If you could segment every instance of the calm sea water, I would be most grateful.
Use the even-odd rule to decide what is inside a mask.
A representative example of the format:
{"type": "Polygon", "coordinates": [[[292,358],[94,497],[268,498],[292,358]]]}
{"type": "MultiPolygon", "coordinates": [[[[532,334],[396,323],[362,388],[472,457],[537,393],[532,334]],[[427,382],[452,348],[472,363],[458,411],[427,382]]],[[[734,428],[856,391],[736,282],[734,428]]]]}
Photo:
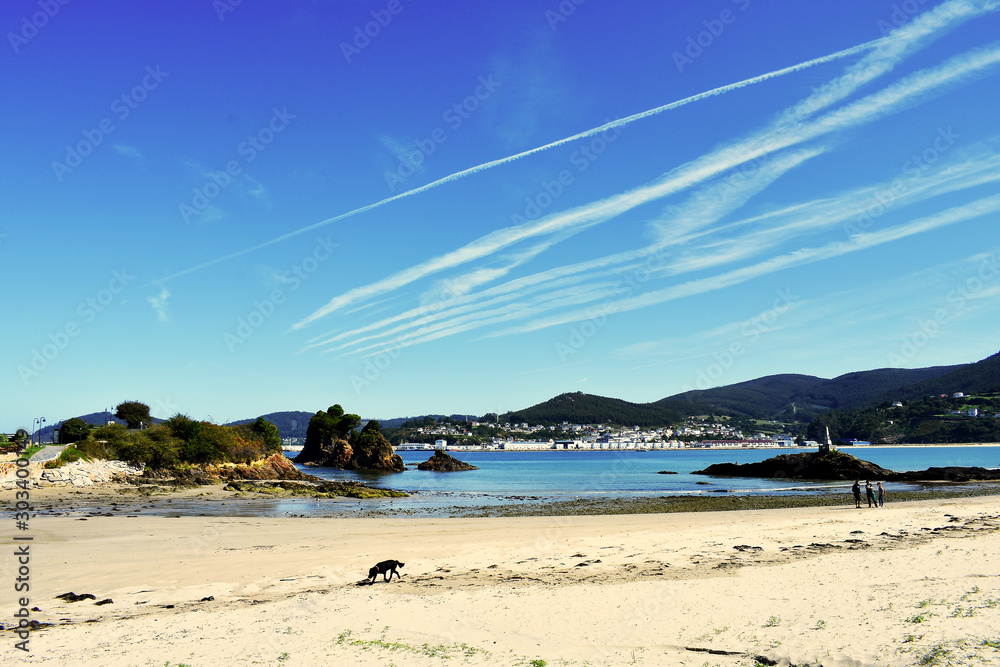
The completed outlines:
{"type": "MultiPolygon", "coordinates": [[[[727,462],[744,463],[761,461],[781,453],[797,453],[804,450],[769,450],[691,450],[636,452],[622,451],[456,452],[450,454],[480,468],[475,471],[441,473],[420,471],[410,466],[402,473],[370,474],[319,468],[301,468],[325,479],[361,481],[413,493],[413,498],[394,500],[393,507],[430,508],[449,505],[466,506],[518,502],[528,499],[565,500],[580,498],[701,494],[789,494],[846,492],[852,482],[805,482],[797,480],[742,478],[716,478],[690,474],[714,463],[727,462]],[[672,471],[678,474],[657,474],[662,470],[672,471]]],[[[853,455],[892,470],[920,470],[935,466],[963,466],[1000,467],[1000,446],[971,446],[967,447],[871,447],[844,449],[853,455]]],[[[427,460],[432,452],[399,452],[405,463],[417,463],[427,460]]],[[[886,489],[906,490],[919,489],[921,485],[891,484],[886,489]]]]}

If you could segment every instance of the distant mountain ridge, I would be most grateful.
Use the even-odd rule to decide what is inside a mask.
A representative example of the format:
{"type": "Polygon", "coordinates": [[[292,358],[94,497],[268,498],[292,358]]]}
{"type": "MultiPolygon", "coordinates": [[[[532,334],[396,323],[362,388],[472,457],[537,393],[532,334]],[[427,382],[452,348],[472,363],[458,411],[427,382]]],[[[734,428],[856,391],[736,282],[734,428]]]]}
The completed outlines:
{"type": "MultiPolygon", "coordinates": [[[[281,438],[305,438],[309,420],[314,416],[316,412],[294,411],[282,411],[269,413],[260,416],[277,426],[281,438]]],[[[254,422],[258,417],[244,419],[228,422],[226,426],[234,426],[254,422]]]]}
{"type": "MultiPolygon", "coordinates": [[[[721,387],[683,392],[649,403],[633,403],[620,399],[581,393],[565,393],[530,407],[501,415],[504,421],[535,424],[584,423],[613,423],[628,426],[655,426],[675,424],[692,415],[716,414],[767,420],[807,423],[821,414],[834,410],[852,410],[886,402],[914,400],[927,396],[963,392],[967,394],[1000,391],[1000,356],[999,352],[974,363],[913,369],[887,368],[852,372],[830,379],[798,374],[778,374],[721,387]]],[[[306,411],[282,411],[261,415],[277,426],[281,437],[305,438],[309,421],[315,413],[306,411]]],[[[102,411],[80,416],[86,422],[100,426],[107,418],[120,423],[111,413],[102,411]]],[[[378,420],[383,428],[397,427],[421,416],[378,420]]],[[[46,424],[42,437],[47,440],[61,420],[46,424]]],[[[229,422],[229,426],[255,422],[255,417],[229,422]]],[[[154,417],[153,423],[164,421],[154,417]]],[[[463,419],[466,415],[451,415],[463,419]]],[[[482,416],[473,420],[484,421],[482,416]]]]}
{"type": "Polygon", "coordinates": [[[806,375],[786,374],[773,375],[722,387],[686,392],[663,399],[657,403],[680,409],[684,401],[710,406],[727,414],[739,414],[758,419],[807,421],[824,412],[835,409],[851,409],[883,400],[889,395],[894,401],[902,394],[911,395],[908,389],[959,370],[964,366],[941,366],[918,369],[881,369],[853,372],[829,379],[806,375]]]}
{"type": "Polygon", "coordinates": [[[961,391],[967,393],[995,391],[1000,387],[1000,352],[975,363],[914,369],[887,368],[852,372],[830,379],[798,374],[778,374],[721,387],[683,392],[649,403],[641,404],[582,393],[562,394],[544,402],[503,416],[512,421],[555,424],[564,421],[575,423],[615,423],[625,425],[649,426],[675,423],[687,416],[713,413],[757,419],[807,423],[820,414],[836,409],[849,410],[887,401],[908,400],[925,396],[961,391]]]}

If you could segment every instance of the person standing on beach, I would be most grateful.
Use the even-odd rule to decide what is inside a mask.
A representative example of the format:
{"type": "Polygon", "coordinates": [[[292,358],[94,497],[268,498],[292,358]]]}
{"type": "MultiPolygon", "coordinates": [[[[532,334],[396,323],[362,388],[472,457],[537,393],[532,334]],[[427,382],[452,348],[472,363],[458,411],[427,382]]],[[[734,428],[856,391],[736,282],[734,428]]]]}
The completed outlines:
{"type": "Polygon", "coordinates": [[[883,507],[884,505],[885,490],[881,482],[877,482],[877,503],[879,507],[883,507]]]}
{"type": "Polygon", "coordinates": [[[865,490],[869,508],[876,507],[875,501],[875,497],[874,488],[871,484],[870,481],[866,480],[865,490]]]}
{"type": "Polygon", "coordinates": [[[861,507],[861,498],[860,481],[857,479],[852,487],[852,493],[853,493],[856,505],[856,509],[861,507]]]}

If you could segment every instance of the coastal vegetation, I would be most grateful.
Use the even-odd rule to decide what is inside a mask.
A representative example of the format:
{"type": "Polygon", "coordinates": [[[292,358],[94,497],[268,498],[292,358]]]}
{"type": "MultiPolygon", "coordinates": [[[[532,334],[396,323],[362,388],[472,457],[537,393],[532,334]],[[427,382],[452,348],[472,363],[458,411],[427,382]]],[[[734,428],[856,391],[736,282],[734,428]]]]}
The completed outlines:
{"type": "Polygon", "coordinates": [[[817,417],[809,425],[807,431],[809,438],[820,440],[828,426],[833,439],[857,439],[879,444],[920,443],[1000,442],[1000,392],[994,391],[970,396],[949,394],[924,397],[913,401],[884,402],[874,406],[850,411],[835,410],[817,417]]]}
{"type": "Polygon", "coordinates": [[[116,408],[115,416],[120,419],[126,422],[129,429],[137,429],[151,422],[150,410],[149,406],[138,401],[126,401],[119,404],[116,408]]]}
{"type": "Polygon", "coordinates": [[[73,443],[82,440],[86,439],[92,427],[91,425],[80,418],[72,418],[64,421],[59,429],[58,443],[61,445],[73,443]]]}
{"type": "MultiPolygon", "coordinates": [[[[116,459],[143,464],[151,468],[168,468],[185,464],[215,464],[226,463],[247,464],[281,452],[281,441],[277,428],[262,417],[251,423],[233,427],[193,420],[185,415],[177,414],[164,422],[141,429],[130,429],[120,423],[111,423],[91,429],[80,429],[86,436],[76,441],[74,448],[87,458],[116,459]]],[[[142,415],[148,416],[148,407],[132,406],[124,412],[130,419],[142,421],[142,415]]]]}

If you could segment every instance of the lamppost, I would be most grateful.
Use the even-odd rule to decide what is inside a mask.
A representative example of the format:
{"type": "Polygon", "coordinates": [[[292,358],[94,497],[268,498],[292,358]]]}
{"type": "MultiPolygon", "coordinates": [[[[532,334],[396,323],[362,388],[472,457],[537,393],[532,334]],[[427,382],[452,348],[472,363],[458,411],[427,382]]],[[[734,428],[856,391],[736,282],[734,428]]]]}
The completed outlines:
{"type": "MultiPolygon", "coordinates": [[[[38,442],[37,444],[41,445],[42,435],[42,424],[47,420],[43,417],[33,419],[33,427],[37,423],[38,442]]],[[[33,438],[31,443],[34,444],[33,438]]]]}

